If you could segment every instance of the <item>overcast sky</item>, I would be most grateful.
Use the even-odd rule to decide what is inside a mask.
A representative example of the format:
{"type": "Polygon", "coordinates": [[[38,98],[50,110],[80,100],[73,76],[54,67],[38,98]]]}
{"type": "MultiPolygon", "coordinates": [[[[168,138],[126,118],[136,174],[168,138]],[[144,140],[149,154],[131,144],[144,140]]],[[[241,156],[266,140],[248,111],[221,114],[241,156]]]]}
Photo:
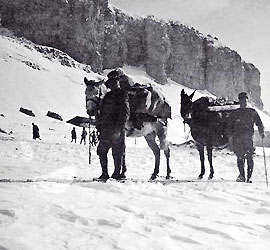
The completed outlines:
{"type": "Polygon", "coordinates": [[[270,111],[270,101],[268,101],[270,94],[270,62],[269,58],[270,54],[270,0],[165,0],[108,0],[112,5],[123,9],[132,14],[145,15],[152,14],[159,18],[166,20],[177,20],[182,22],[197,29],[205,35],[210,34],[219,38],[220,42],[225,45],[236,51],[241,55],[242,59],[248,62],[252,62],[261,71],[261,81],[263,101],[267,110],[270,111]]]}

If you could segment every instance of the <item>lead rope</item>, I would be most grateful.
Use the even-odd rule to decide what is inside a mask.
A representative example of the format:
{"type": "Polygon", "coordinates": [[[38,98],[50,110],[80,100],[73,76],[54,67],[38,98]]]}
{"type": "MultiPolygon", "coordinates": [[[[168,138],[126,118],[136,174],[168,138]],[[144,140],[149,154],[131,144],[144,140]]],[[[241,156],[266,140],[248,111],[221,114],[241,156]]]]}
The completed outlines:
{"type": "MultiPolygon", "coordinates": [[[[92,145],[91,130],[91,118],[89,115],[89,164],[90,166],[92,162],[91,161],[92,145]]],[[[98,94],[98,98],[99,102],[96,104],[99,105],[101,98],[102,92],[101,94],[101,89],[99,88],[98,94]]],[[[94,130],[93,131],[94,133],[94,130]]]]}

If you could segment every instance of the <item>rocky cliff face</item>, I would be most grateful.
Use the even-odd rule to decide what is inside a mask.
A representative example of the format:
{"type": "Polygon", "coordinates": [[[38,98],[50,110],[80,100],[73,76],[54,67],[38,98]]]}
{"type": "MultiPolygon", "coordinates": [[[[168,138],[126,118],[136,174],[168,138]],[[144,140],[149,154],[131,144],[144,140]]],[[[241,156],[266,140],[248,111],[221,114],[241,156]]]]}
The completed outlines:
{"type": "Polygon", "coordinates": [[[120,67],[124,64],[135,66],[144,66],[148,74],[162,84],[167,83],[167,77],[186,86],[198,89],[206,89],[210,92],[220,97],[227,97],[235,100],[239,91],[247,91],[256,105],[262,109],[260,85],[260,73],[254,65],[243,62],[239,54],[229,48],[216,45],[218,41],[210,36],[205,37],[194,29],[179,23],[167,23],[156,20],[152,17],[142,18],[133,18],[116,9],[112,10],[108,8],[108,0],[0,0],[0,12],[2,26],[6,27],[13,31],[16,35],[23,36],[32,41],[39,44],[55,47],[65,52],[78,61],[90,65],[94,71],[100,72],[104,69],[120,67]]]}
{"type": "Polygon", "coordinates": [[[186,84],[186,85],[196,89],[206,89],[206,80],[205,73],[206,63],[205,59],[206,57],[206,53],[205,49],[207,45],[204,43],[204,39],[193,29],[191,29],[181,24],[175,23],[171,23],[167,25],[167,29],[170,40],[171,51],[166,68],[167,75],[173,80],[182,84],[186,84]]]}
{"type": "Polygon", "coordinates": [[[8,28],[13,31],[16,35],[23,36],[32,41],[39,44],[55,47],[67,53],[79,62],[86,62],[92,66],[94,70],[98,71],[102,70],[102,55],[104,36],[104,17],[107,10],[108,0],[86,0],[82,1],[76,0],[16,0],[12,1],[4,0],[0,0],[0,5],[1,21],[3,26],[8,28]]]}

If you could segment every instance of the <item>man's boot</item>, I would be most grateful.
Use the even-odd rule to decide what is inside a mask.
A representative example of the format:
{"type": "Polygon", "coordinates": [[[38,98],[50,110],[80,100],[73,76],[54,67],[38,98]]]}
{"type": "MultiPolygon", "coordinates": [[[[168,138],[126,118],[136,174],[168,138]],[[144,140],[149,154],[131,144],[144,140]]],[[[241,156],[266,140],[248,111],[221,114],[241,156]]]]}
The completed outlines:
{"type": "Polygon", "coordinates": [[[111,177],[112,178],[118,180],[122,179],[121,175],[120,174],[122,162],[122,155],[113,155],[114,163],[115,170],[114,171],[111,177]]]}
{"type": "Polygon", "coordinates": [[[252,176],[254,163],[252,155],[251,157],[248,157],[247,160],[248,169],[247,170],[247,183],[252,183],[252,176]]]}
{"type": "Polygon", "coordinates": [[[238,182],[245,182],[245,178],[244,163],[244,158],[237,158],[237,164],[239,171],[239,175],[236,180],[238,182]]]}
{"type": "Polygon", "coordinates": [[[96,179],[103,181],[107,181],[109,179],[108,170],[108,162],[107,155],[99,155],[100,162],[102,170],[102,175],[96,179]]]}
{"type": "Polygon", "coordinates": [[[125,174],[127,170],[126,166],[125,155],[125,151],[122,157],[121,169],[120,178],[122,179],[126,179],[126,175],[125,174]]]}

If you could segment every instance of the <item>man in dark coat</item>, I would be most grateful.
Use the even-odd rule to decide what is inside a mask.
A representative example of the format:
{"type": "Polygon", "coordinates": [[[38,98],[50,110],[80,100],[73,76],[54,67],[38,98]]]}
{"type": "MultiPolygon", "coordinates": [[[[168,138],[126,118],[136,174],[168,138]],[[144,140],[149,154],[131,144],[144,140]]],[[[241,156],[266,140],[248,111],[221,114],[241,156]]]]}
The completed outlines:
{"type": "Polygon", "coordinates": [[[100,115],[97,121],[97,128],[99,135],[99,143],[97,149],[97,154],[99,155],[102,171],[102,175],[98,179],[102,180],[106,180],[109,178],[108,171],[108,163],[107,154],[109,149],[112,148],[112,154],[114,161],[114,172],[111,177],[115,179],[121,179],[122,177],[120,174],[123,156],[125,151],[125,127],[126,123],[129,118],[130,114],[130,109],[128,99],[128,94],[124,90],[120,88],[119,77],[116,75],[108,79],[105,84],[111,91],[106,94],[102,102],[100,110],[100,115]]]}
{"type": "Polygon", "coordinates": [[[75,128],[74,126],[71,132],[71,140],[72,138],[71,142],[73,142],[74,139],[75,143],[76,143],[76,141],[77,137],[75,128]]]}
{"type": "Polygon", "coordinates": [[[84,140],[84,146],[86,143],[86,137],[87,133],[84,127],[83,126],[83,130],[82,131],[80,145],[84,140]]]}
{"type": "Polygon", "coordinates": [[[40,138],[39,129],[37,125],[33,123],[32,122],[33,134],[33,138],[34,140],[38,138],[38,139],[42,140],[40,138]]]}
{"type": "Polygon", "coordinates": [[[232,112],[230,125],[229,128],[229,133],[231,134],[233,141],[233,150],[237,157],[237,164],[239,171],[239,175],[236,181],[241,182],[247,182],[251,183],[252,181],[251,179],[254,165],[253,156],[255,149],[253,143],[254,128],[254,124],[256,124],[258,128],[260,136],[263,138],[265,137],[263,124],[258,114],[255,109],[247,107],[247,101],[248,97],[246,92],[241,92],[238,96],[240,107],[232,112]],[[245,176],[245,172],[244,167],[245,163],[245,159],[247,159],[247,179],[245,176]]]}

